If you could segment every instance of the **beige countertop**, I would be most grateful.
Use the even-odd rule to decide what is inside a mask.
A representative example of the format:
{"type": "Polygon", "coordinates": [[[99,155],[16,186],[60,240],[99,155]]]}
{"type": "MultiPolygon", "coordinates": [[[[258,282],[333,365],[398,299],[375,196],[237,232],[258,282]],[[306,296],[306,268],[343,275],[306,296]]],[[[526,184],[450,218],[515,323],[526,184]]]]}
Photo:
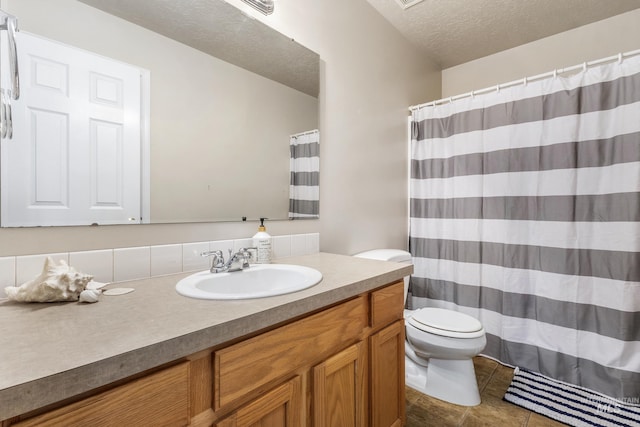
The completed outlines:
{"type": "Polygon", "coordinates": [[[99,303],[28,303],[0,302],[0,421],[113,382],[322,308],[395,281],[411,273],[413,266],[324,253],[283,259],[277,262],[313,267],[323,273],[323,279],[318,285],[299,292],[267,298],[231,301],[197,300],[178,295],[174,284],[191,273],[185,273],[108,285],[107,287],[133,287],[136,291],[122,296],[101,296],[99,303]]]}

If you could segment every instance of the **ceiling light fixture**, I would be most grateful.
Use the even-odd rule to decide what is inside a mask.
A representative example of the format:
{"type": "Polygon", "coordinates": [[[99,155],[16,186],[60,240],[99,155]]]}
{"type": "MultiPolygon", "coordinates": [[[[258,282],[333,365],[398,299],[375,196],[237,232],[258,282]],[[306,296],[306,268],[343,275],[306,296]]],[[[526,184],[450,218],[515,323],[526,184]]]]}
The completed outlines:
{"type": "Polygon", "coordinates": [[[274,9],[274,0],[241,0],[250,5],[262,13],[266,15],[273,13],[274,9]]]}
{"type": "Polygon", "coordinates": [[[404,9],[408,9],[410,7],[422,2],[423,0],[396,0],[400,6],[404,9]]]}

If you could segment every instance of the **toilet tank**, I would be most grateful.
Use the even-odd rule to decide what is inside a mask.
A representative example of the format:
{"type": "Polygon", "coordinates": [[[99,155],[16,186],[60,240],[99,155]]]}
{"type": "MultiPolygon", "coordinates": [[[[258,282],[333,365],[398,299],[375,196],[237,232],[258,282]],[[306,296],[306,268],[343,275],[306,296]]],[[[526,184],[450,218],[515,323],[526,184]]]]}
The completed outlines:
{"type": "MultiPolygon", "coordinates": [[[[407,251],[395,249],[376,249],[359,253],[354,255],[355,257],[402,263],[411,264],[412,260],[411,254],[407,251]]],[[[404,277],[404,297],[405,305],[408,292],[409,282],[409,276],[404,277]]]]}

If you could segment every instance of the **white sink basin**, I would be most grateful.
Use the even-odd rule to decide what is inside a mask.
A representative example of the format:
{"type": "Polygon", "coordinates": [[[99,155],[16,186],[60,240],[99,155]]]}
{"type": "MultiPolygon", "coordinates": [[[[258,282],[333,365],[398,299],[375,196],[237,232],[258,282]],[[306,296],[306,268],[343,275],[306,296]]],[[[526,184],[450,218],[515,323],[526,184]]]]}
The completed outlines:
{"type": "Polygon", "coordinates": [[[183,296],[202,299],[229,300],[259,298],[285,294],[302,290],[318,284],[322,279],[322,273],[312,268],[296,265],[280,264],[258,264],[241,271],[218,273],[212,273],[208,271],[198,272],[179,281],[176,286],[176,291],[183,296]]]}

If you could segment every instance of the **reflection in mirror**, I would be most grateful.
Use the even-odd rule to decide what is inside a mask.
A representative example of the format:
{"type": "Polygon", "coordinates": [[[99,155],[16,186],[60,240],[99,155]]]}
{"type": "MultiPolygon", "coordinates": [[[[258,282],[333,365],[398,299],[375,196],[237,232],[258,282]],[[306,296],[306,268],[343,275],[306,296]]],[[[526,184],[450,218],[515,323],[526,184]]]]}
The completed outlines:
{"type": "Polygon", "coordinates": [[[319,175],[320,171],[319,162],[319,147],[320,139],[318,130],[314,130],[291,136],[290,143],[291,167],[290,165],[291,175],[289,209],[289,219],[314,219],[319,218],[319,175]]]}
{"type": "MultiPolygon", "coordinates": [[[[317,128],[319,56],[221,0],[142,0],[138,1],[64,0],[0,0],[0,7],[18,17],[21,31],[54,41],[60,45],[93,54],[105,60],[135,68],[142,75],[141,98],[140,126],[142,163],[141,176],[141,217],[126,214],[125,222],[184,222],[253,219],[260,217],[284,220],[288,216],[290,181],[289,139],[291,135],[317,128]],[[145,117],[145,101],[149,117],[145,117]]],[[[103,117],[93,120],[86,139],[102,135],[107,154],[111,153],[114,165],[123,158],[131,160],[135,155],[122,156],[118,150],[108,151],[119,142],[118,120],[103,117]]],[[[120,209],[111,200],[133,185],[123,181],[116,186],[102,188],[102,199],[93,195],[88,201],[109,200],[105,210],[120,209]]],[[[69,181],[70,185],[88,180],[97,195],[91,173],[100,168],[112,172],[104,160],[93,164],[89,160],[87,175],[69,181]]],[[[115,99],[120,92],[114,80],[101,81],[99,93],[115,99]]],[[[72,219],[71,224],[110,223],[102,219],[72,219]]],[[[66,146],[67,140],[58,134],[57,146],[66,146]]],[[[33,176],[33,164],[27,166],[27,181],[33,176]]],[[[96,75],[109,76],[102,65],[96,75]]],[[[44,220],[34,225],[58,224],[44,220]]],[[[2,199],[2,209],[12,201],[2,199]]],[[[54,207],[59,211],[68,209],[63,205],[54,207]]],[[[8,141],[2,140],[3,151],[8,141]]],[[[70,114],[69,121],[78,120],[70,114]]],[[[132,113],[120,113],[125,118],[132,113]]]]}

